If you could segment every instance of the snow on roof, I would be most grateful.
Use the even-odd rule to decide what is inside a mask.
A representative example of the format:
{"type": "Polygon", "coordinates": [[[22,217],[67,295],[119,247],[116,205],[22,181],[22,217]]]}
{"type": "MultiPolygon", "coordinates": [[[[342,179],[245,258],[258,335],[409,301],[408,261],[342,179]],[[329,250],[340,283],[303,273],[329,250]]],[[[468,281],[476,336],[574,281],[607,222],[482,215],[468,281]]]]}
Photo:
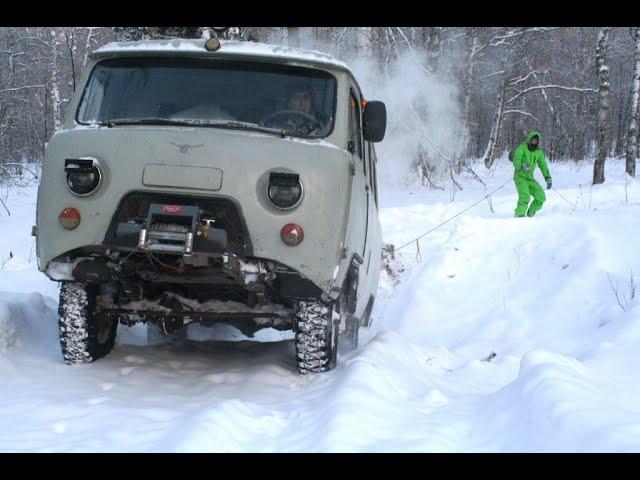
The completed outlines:
{"type": "Polygon", "coordinates": [[[150,40],[130,42],[114,42],[106,44],[92,53],[92,57],[106,56],[123,52],[140,53],[159,53],[163,52],[182,53],[196,53],[204,55],[221,56],[240,56],[282,59],[311,63],[344,70],[350,72],[348,65],[325,52],[261,43],[241,41],[220,40],[221,44],[220,49],[214,52],[206,51],[205,46],[206,39],[174,39],[172,40],[150,40]]]}

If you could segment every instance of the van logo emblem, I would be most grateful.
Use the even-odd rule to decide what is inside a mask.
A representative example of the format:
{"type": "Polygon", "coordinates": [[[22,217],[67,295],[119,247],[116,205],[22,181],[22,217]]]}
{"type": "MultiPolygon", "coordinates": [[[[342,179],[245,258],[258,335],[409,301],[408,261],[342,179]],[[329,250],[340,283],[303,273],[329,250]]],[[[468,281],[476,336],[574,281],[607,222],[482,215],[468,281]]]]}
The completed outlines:
{"type": "Polygon", "coordinates": [[[202,144],[196,145],[184,144],[180,144],[172,142],[169,142],[179,148],[180,153],[184,154],[189,153],[192,149],[201,147],[204,145],[202,144]]]}
{"type": "Polygon", "coordinates": [[[179,205],[164,205],[162,211],[163,213],[168,214],[181,214],[183,210],[183,207],[179,205]]]}

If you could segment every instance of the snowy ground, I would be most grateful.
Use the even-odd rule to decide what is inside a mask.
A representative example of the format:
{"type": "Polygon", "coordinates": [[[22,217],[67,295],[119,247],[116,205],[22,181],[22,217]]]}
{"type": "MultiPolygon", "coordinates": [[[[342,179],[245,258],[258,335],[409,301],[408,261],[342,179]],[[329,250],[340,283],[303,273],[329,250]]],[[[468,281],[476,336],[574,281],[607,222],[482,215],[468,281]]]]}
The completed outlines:
{"type": "MultiPolygon", "coordinates": [[[[640,451],[640,309],[629,278],[640,283],[640,184],[625,181],[622,164],[609,161],[605,185],[590,188],[591,165],[551,165],[556,191],[547,191],[548,200],[540,214],[532,219],[512,219],[516,196],[512,182],[492,197],[492,207],[485,201],[427,237],[420,243],[421,262],[417,262],[415,245],[403,249],[395,266],[404,268],[397,283],[384,273],[370,331],[362,330],[360,350],[341,359],[338,369],[328,374],[300,376],[295,372],[292,341],[268,342],[233,341],[230,330],[217,330],[217,341],[193,341],[204,332],[190,331],[190,340],[147,346],[144,328],[119,328],[118,344],[111,355],[94,364],[69,368],[61,362],[56,329],[57,285],[37,272],[31,227],[34,216],[35,188],[10,190],[6,202],[13,215],[0,212],[0,451],[593,451],[640,451]]],[[[465,177],[453,201],[449,184],[444,191],[381,191],[381,216],[385,241],[399,246],[484,196],[485,186],[465,177]]],[[[510,164],[502,160],[494,172],[477,169],[489,192],[511,176],[510,164]]]]}

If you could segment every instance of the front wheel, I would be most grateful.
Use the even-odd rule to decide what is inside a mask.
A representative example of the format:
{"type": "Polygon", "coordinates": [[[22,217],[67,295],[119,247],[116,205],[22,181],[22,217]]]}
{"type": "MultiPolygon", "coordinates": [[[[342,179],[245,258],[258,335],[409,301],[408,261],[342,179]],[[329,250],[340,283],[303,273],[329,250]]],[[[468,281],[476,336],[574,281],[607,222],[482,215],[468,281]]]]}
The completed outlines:
{"type": "Polygon", "coordinates": [[[89,363],[99,359],[110,353],[114,346],[118,321],[103,315],[95,315],[96,302],[99,286],[80,282],[62,282],[60,292],[59,311],[59,336],[62,353],[66,363],[71,365],[89,363]]]}
{"type": "Polygon", "coordinates": [[[302,374],[321,372],[331,370],[337,365],[338,333],[339,324],[333,320],[333,306],[316,301],[301,301],[296,304],[295,317],[295,341],[298,372],[302,374]]]}

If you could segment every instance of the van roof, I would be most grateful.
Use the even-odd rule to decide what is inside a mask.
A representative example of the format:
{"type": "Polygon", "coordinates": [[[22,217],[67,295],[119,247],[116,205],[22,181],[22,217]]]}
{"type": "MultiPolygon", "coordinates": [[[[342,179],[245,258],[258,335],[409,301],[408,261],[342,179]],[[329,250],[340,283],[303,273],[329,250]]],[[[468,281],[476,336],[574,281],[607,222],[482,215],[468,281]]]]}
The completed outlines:
{"type": "Polygon", "coordinates": [[[208,51],[205,47],[206,39],[173,39],[169,40],[150,40],[126,42],[112,42],[105,45],[96,50],[91,54],[90,58],[94,59],[132,54],[137,56],[146,54],[159,55],[167,53],[174,55],[189,55],[198,54],[206,57],[231,58],[238,58],[243,57],[257,59],[270,59],[282,62],[296,62],[328,68],[334,68],[346,71],[353,75],[348,65],[332,56],[323,52],[270,44],[242,41],[220,40],[221,46],[217,51],[208,51]]]}

